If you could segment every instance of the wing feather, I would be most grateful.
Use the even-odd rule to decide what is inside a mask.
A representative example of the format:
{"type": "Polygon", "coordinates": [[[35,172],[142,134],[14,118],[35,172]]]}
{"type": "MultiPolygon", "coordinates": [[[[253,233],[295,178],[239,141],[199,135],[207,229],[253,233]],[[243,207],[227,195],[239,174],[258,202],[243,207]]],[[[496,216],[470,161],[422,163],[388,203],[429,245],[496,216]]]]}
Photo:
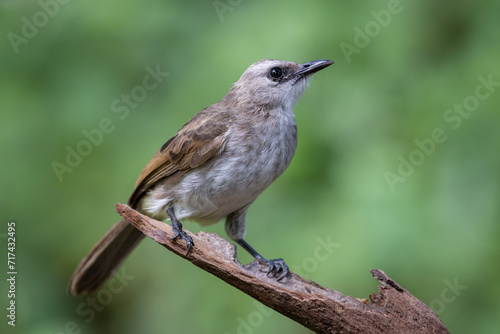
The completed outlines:
{"type": "Polygon", "coordinates": [[[233,122],[232,117],[227,113],[220,112],[218,113],[205,109],[196,115],[177,132],[173,137],[169,139],[153,157],[145,167],[137,179],[134,191],[129,200],[129,204],[134,207],[140,200],[146,191],[163,179],[171,176],[179,171],[188,171],[201,166],[206,162],[219,153],[223,148],[227,138],[226,134],[233,122]]]}

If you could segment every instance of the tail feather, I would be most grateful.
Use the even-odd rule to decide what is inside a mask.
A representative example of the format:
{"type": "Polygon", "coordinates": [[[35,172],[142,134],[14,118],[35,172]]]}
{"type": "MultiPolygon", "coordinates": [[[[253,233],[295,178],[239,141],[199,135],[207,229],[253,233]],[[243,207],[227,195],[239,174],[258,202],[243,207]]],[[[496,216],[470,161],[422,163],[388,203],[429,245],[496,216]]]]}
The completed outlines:
{"type": "Polygon", "coordinates": [[[86,257],[82,260],[70,279],[68,290],[75,296],[85,295],[97,291],[115,271],[128,255],[137,245],[143,239],[144,234],[131,225],[126,221],[122,219],[111,228],[92,249],[86,257]]]}

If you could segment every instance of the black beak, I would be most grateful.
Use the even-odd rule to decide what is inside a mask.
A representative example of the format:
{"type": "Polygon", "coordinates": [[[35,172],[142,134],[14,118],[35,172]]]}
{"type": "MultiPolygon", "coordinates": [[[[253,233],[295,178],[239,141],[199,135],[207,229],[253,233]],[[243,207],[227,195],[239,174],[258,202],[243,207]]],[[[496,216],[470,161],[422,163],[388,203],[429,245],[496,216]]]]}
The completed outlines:
{"type": "Polygon", "coordinates": [[[294,76],[299,77],[308,75],[312,74],[333,64],[334,62],[330,60],[315,60],[317,61],[313,61],[305,63],[300,65],[300,69],[295,72],[294,71],[294,76]]]}

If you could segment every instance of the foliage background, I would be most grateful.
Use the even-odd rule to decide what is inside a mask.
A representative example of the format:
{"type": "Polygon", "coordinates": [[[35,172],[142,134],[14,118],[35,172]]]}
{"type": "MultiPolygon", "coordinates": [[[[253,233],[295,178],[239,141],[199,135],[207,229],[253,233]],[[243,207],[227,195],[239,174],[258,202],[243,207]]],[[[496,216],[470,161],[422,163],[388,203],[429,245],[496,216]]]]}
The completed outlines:
{"type": "MultiPolygon", "coordinates": [[[[311,86],[295,108],[299,130],[299,147],[289,170],[255,202],[249,214],[247,240],[268,257],[284,257],[291,266],[300,266],[308,279],[362,299],[377,291],[377,282],[369,275],[369,268],[381,268],[421,300],[433,306],[452,333],[497,333],[500,313],[499,220],[500,123],[498,86],[455,130],[442,118],[448,109],[474,95],[482,76],[500,82],[499,4],[488,1],[462,2],[450,1],[268,1],[220,0],[218,11],[213,1],[86,2],[43,0],[39,2],[3,0],[0,6],[0,77],[1,217],[0,240],[3,276],[0,301],[2,333],[268,333],[272,332],[303,333],[308,330],[278,314],[256,306],[252,299],[167,252],[150,240],[145,240],[124,264],[126,274],[135,277],[90,318],[77,312],[78,308],[90,309],[90,301],[65,295],[66,282],[80,259],[118,218],[113,204],[126,201],[139,171],[157,149],[196,112],[220,99],[250,63],[267,57],[302,62],[326,58],[336,63],[314,77],[311,86]],[[103,118],[110,118],[115,127],[60,183],[52,167],[54,161],[65,163],[67,145],[74,148],[85,138],[81,131],[95,129],[103,118]],[[8,220],[17,222],[17,327],[6,326],[6,237],[8,220]],[[170,75],[122,120],[111,109],[113,101],[142,83],[147,67],[158,66],[170,75]],[[427,139],[437,127],[448,136],[401,182],[390,187],[384,174],[397,172],[401,157],[408,159],[419,148],[414,141],[427,139]],[[16,52],[7,34],[21,34],[25,21],[42,20],[44,6],[53,14],[16,52]],[[355,46],[356,28],[364,31],[367,25],[371,30],[368,44],[349,56],[341,49],[342,42],[355,46]],[[319,237],[339,245],[327,258],[315,256],[319,237]],[[390,8],[400,10],[376,28],[374,13],[390,8]]],[[[225,236],[223,223],[205,229],[225,236]]],[[[239,253],[241,262],[251,261],[249,255],[239,253]]],[[[196,224],[186,224],[191,231],[200,230],[196,224]]]]}

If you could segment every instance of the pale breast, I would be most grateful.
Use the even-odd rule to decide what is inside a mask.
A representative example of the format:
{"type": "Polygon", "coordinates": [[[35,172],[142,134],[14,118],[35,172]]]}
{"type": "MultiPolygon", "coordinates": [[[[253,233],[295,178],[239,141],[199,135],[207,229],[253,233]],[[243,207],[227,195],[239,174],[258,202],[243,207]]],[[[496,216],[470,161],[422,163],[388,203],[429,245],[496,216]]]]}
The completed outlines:
{"type": "Polygon", "coordinates": [[[289,165],[296,149],[297,139],[296,124],[292,114],[276,118],[257,118],[253,123],[245,122],[237,123],[227,133],[227,141],[221,154],[213,158],[202,166],[188,173],[179,183],[153,190],[148,198],[149,207],[154,208],[155,213],[163,215],[163,211],[173,202],[178,219],[191,219],[204,224],[214,223],[224,218],[229,214],[250,203],[278,177],[284,172],[289,165]]]}

